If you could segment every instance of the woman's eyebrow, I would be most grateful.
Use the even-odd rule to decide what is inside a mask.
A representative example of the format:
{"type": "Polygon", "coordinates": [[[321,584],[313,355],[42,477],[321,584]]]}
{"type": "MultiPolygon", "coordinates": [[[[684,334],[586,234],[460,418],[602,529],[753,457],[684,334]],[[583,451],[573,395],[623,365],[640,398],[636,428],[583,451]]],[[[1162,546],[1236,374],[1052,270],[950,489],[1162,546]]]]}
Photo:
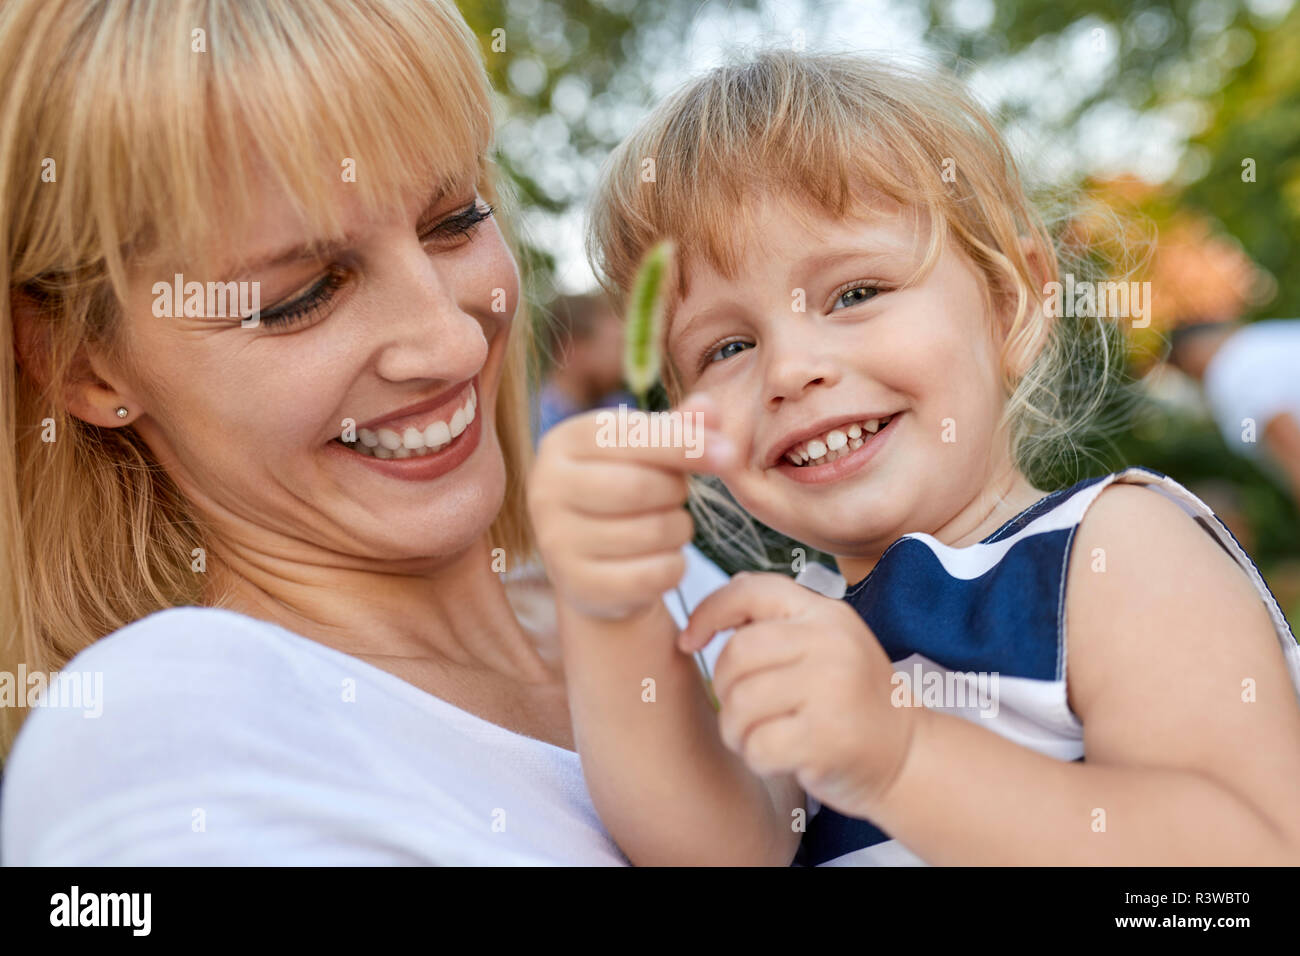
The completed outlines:
{"type": "MultiPolygon", "coordinates": [[[[241,276],[274,269],[287,264],[318,259],[339,253],[356,242],[355,235],[346,231],[342,237],[330,240],[301,242],[262,256],[239,267],[241,276]]],[[[422,227],[437,215],[439,208],[451,193],[451,187],[441,186],[434,191],[416,222],[422,227]]]]}

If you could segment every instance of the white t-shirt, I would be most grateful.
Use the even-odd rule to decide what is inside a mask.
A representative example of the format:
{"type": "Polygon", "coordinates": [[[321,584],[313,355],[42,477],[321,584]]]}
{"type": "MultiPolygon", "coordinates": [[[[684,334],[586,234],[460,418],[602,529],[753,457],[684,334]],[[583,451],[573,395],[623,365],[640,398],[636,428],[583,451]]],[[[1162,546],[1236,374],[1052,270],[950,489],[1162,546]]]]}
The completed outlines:
{"type": "Polygon", "coordinates": [[[1229,448],[1259,460],[1264,428],[1278,414],[1289,412],[1300,418],[1300,320],[1270,320],[1245,325],[1225,341],[1206,368],[1203,382],[1205,393],[1217,424],[1229,448]],[[1246,423],[1247,418],[1255,424],[1252,430],[1246,423]]]}
{"type": "MultiPolygon", "coordinates": [[[[42,706],[32,710],[9,757],[0,794],[0,860],[6,865],[535,865],[627,865],[592,807],[577,754],[489,723],[361,660],[269,623],[222,609],[187,607],[159,611],[108,636],[75,657],[60,673],[102,688],[91,707],[42,706]]],[[[726,580],[725,574],[691,547],[683,590],[691,607],[726,580]]],[[[675,594],[664,598],[681,623],[675,594]]]]}

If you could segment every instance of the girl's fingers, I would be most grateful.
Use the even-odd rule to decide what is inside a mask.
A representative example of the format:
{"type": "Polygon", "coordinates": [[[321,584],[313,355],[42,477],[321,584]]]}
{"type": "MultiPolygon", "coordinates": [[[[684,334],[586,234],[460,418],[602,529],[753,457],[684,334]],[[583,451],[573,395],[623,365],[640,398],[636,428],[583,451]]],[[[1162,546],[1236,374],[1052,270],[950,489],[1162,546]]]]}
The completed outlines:
{"type": "Polygon", "coordinates": [[[684,475],[628,462],[569,463],[557,474],[570,510],[593,516],[629,516],[681,507],[688,500],[688,484],[684,475]]]}
{"type": "Polygon", "coordinates": [[[755,623],[740,628],[731,635],[717,661],[712,677],[715,692],[720,700],[735,685],[775,668],[796,664],[806,653],[805,645],[791,633],[791,626],[787,621],[769,621],[755,623]]]}
{"type": "Polygon", "coordinates": [[[686,629],[679,634],[678,647],[685,652],[693,652],[705,646],[718,631],[735,628],[757,621],[790,617],[807,607],[815,600],[830,600],[779,574],[743,572],[733,577],[728,584],[710,593],[692,613],[686,629]]]}
{"type": "Polygon", "coordinates": [[[637,463],[680,473],[697,472],[711,473],[728,469],[735,463],[736,450],[728,438],[705,424],[708,416],[697,410],[658,412],[650,413],[624,407],[599,410],[577,416],[558,425],[543,438],[543,442],[561,445],[565,456],[576,461],[620,461],[637,463]]]}
{"type": "Polygon", "coordinates": [[[610,609],[616,610],[610,616],[620,617],[630,609],[649,605],[661,600],[663,593],[678,585],[685,573],[686,561],[681,549],[668,552],[624,558],[614,558],[580,562],[569,569],[569,579],[564,582],[566,594],[573,595],[582,610],[602,616],[610,609]]]}
{"type": "Polygon", "coordinates": [[[793,677],[794,668],[783,666],[763,671],[732,686],[727,694],[717,693],[720,704],[719,730],[725,744],[735,752],[742,753],[747,737],[763,722],[797,712],[805,703],[807,692],[793,677]]]}
{"type": "Polygon", "coordinates": [[[801,710],[777,715],[752,723],[744,735],[739,753],[751,770],[760,776],[769,777],[781,774],[793,774],[798,770],[806,753],[808,736],[801,710]]]}
{"type": "Polygon", "coordinates": [[[590,558],[628,558],[677,550],[689,543],[694,535],[693,521],[686,510],[678,508],[626,517],[587,518],[579,515],[570,519],[568,532],[582,554],[590,558]]]}

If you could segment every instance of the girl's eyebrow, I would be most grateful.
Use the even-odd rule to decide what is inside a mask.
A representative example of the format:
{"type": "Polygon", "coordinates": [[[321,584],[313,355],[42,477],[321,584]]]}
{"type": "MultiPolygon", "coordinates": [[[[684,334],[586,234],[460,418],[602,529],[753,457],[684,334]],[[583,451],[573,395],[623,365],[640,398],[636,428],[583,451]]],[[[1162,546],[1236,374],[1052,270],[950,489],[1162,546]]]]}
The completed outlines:
{"type": "MultiPolygon", "coordinates": [[[[880,262],[895,262],[904,256],[901,250],[885,247],[868,247],[843,249],[835,252],[813,254],[795,263],[790,270],[792,278],[817,270],[834,267],[847,262],[859,261],[880,262]]],[[[666,327],[672,330],[672,337],[677,338],[685,334],[692,324],[709,319],[714,313],[725,311],[729,306],[725,303],[715,303],[694,313],[678,326],[675,320],[678,302],[671,302],[665,314],[666,327]]]]}
{"type": "Polygon", "coordinates": [[[792,270],[795,274],[817,269],[835,266],[848,261],[881,260],[897,260],[901,254],[897,249],[874,247],[868,247],[847,249],[831,253],[813,254],[796,263],[792,270]]]}

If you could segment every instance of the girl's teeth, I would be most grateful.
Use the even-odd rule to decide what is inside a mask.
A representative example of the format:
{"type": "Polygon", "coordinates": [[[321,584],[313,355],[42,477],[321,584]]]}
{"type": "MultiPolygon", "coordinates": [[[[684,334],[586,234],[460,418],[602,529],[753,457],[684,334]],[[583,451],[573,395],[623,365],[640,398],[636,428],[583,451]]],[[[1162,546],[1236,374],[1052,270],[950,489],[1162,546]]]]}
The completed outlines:
{"type": "Polygon", "coordinates": [[[797,466],[805,466],[810,462],[820,465],[831,462],[859,448],[891,420],[892,416],[853,424],[844,429],[834,429],[827,434],[824,440],[814,439],[801,446],[786,453],[786,460],[797,466]]]}

